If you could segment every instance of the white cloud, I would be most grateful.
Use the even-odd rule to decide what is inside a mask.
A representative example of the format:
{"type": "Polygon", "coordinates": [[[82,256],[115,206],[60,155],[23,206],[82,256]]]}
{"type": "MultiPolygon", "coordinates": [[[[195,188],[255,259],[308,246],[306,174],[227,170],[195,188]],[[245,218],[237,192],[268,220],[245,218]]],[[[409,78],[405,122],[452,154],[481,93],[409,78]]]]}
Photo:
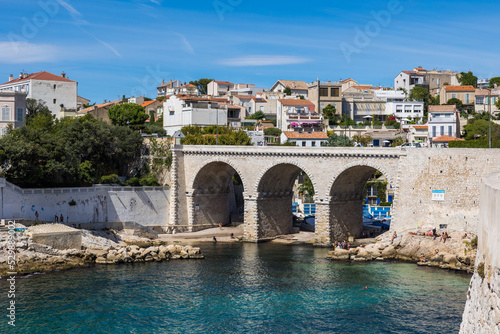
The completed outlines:
{"type": "Polygon", "coordinates": [[[0,59],[0,63],[14,64],[23,63],[49,62],[56,61],[60,53],[58,47],[48,44],[35,44],[24,42],[0,42],[0,59]]]}
{"type": "Polygon", "coordinates": [[[311,61],[311,59],[301,57],[289,56],[267,55],[252,55],[250,56],[240,57],[224,59],[218,61],[219,64],[229,66],[268,66],[285,65],[298,64],[305,63],[311,61]]]}
{"type": "Polygon", "coordinates": [[[195,50],[194,49],[185,36],[179,33],[175,33],[181,40],[181,44],[183,49],[187,52],[193,54],[195,54],[195,50]]]}

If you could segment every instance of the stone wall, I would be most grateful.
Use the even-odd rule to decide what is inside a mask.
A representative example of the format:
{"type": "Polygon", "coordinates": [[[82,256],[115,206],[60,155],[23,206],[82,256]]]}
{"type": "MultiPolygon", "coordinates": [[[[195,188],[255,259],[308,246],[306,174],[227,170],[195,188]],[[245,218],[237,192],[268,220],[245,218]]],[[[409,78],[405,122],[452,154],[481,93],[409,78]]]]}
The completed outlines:
{"type": "Polygon", "coordinates": [[[75,223],[97,223],[132,222],[158,230],[164,228],[169,218],[169,188],[161,187],[122,187],[100,186],[85,188],[24,189],[18,187],[0,178],[0,218],[5,219],[15,218],[29,220],[35,220],[35,212],[38,212],[40,221],[55,222],[55,216],[63,215],[64,222],[75,223]]]}
{"type": "Polygon", "coordinates": [[[398,187],[395,192],[395,198],[392,211],[393,219],[391,229],[395,229],[399,234],[409,229],[413,229],[419,226],[435,227],[439,228],[439,225],[447,225],[447,229],[461,230],[477,234],[478,214],[479,210],[481,178],[491,173],[500,171],[500,152],[495,149],[434,149],[408,149],[406,155],[400,157],[401,161],[398,179],[398,187]],[[444,201],[432,201],[432,190],[445,190],[444,201]]]}
{"type": "Polygon", "coordinates": [[[476,270],[472,278],[469,290],[460,333],[500,333],[500,173],[484,176],[481,188],[481,202],[479,218],[478,249],[476,261],[476,270]]]}
{"type": "MultiPolygon", "coordinates": [[[[169,225],[173,230],[175,226],[195,226],[198,222],[193,210],[197,203],[193,199],[199,189],[224,188],[230,180],[232,173],[238,173],[243,184],[245,203],[245,240],[257,241],[260,236],[268,236],[276,233],[273,215],[278,212],[284,215],[283,221],[291,221],[291,213],[287,205],[262,205],[259,200],[264,198],[271,203],[282,203],[273,200],[292,190],[291,178],[296,177],[299,171],[305,172],[310,178],[315,190],[314,201],[321,209],[316,218],[316,243],[327,245],[336,239],[345,239],[348,234],[359,234],[363,185],[375,170],[382,172],[394,189],[395,199],[392,209],[392,218],[391,228],[400,233],[417,227],[430,228],[445,225],[443,229],[477,232],[480,187],[481,177],[500,170],[500,155],[498,150],[488,149],[450,149],[348,148],[256,147],[201,146],[175,147],[172,177],[172,213],[169,225]],[[444,201],[435,201],[432,197],[432,190],[445,190],[444,201]],[[342,225],[343,230],[331,225],[336,221],[342,225]]],[[[210,215],[221,208],[216,205],[203,215],[210,215]]],[[[278,230],[287,230],[280,222],[278,230]]]]}

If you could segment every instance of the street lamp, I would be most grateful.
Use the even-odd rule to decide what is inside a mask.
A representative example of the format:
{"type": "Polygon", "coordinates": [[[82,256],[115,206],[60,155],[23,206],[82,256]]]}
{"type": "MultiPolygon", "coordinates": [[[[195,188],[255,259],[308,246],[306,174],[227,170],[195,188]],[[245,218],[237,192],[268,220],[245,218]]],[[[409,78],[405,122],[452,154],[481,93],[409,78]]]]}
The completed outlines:
{"type": "Polygon", "coordinates": [[[492,116],[491,113],[491,89],[489,89],[488,92],[488,97],[489,115],[489,148],[493,147],[492,146],[491,129],[492,116]]]}

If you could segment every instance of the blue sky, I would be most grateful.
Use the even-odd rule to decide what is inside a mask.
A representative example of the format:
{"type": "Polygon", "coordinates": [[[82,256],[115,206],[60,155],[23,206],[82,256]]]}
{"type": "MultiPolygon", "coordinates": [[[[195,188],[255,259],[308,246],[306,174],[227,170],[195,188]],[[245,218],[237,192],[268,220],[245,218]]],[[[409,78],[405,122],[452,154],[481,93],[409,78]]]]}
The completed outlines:
{"type": "Polygon", "coordinates": [[[500,75],[500,46],[495,36],[500,10],[498,1],[337,1],[283,1],[239,0],[177,1],[155,0],[96,1],[56,0],[0,0],[0,76],[5,83],[11,73],[16,76],[23,70],[29,73],[45,70],[57,74],[65,71],[70,78],[79,82],[79,94],[95,102],[142,94],[153,98],[160,80],[177,79],[186,82],[204,77],[240,83],[254,83],[259,87],[270,88],[277,79],[313,81],[317,78],[334,81],[351,77],[362,83],[392,87],[394,77],[402,70],[409,70],[420,65],[427,69],[471,70],[481,79],[500,75]]]}

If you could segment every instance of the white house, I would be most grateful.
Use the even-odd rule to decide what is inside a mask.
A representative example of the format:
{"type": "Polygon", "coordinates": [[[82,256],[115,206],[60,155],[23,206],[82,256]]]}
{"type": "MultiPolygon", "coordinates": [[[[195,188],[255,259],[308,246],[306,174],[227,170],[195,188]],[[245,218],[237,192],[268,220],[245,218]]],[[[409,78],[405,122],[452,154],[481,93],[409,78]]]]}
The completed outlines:
{"type": "Polygon", "coordinates": [[[44,101],[52,114],[59,118],[70,116],[76,116],[77,104],[77,82],[66,78],[64,71],[61,76],[56,75],[45,71],[31,74],[25,73],[21,73],[16,80],[10,74],[9,81],[0,85],[0,91],[13,91],[26,93],[28,98],[44,101]]]}
{"type": "Polygon", "coordinates": [[[457,110],[455,105],[435,105],[429,106],[428,121],[428,136],[430,144],[436,138],[445,135],[451,137],[460,138],[460,121],[457,115],[457,110]]]}
{"type": "Polygon", "coordinates": [[[182,96],[172,96],[163,103],[163,117],[164,127],[168,135],[172,136],[175,132],[188,125],[205,127],[218,124],[220,126],[226,126],[228,122],[228,109],[227,105],[219,104],[219,102],[212,99],[197,97],[182,96]]]}
{"type": "Polygon", "coordinates": [[[228,94],[234,87],[234,84],[230,82],[224,81],[220,81],[212,80],[207,86],[207,92],[209,96],[217,97],[218,96],[224,96],[228,94]]]}
{"type": "Polygon", "coordinates": [[[26,110],[26,94],[22,92],[10,91],[4,91],[0,93],[0,108],[1,112],[0,129],[0,135],[6,134],[7,128],[10,123],[14,128],[18,128],[23,126],[25,122],[26,110]]]}
{"type": "Polygon", "coordinates": [[[408,124],[413,120],[418,119],[422,119],[424,115],[424,101],[410,101],[406,98],[406,94],[400,90],[378,90],[374,92],[376,98],[385,101],[386,105],[385,110],[385,115],[394,115],[401,124],[402,125],[408,124]]]}
{"type": "Polygon", "coordinates": [[[314,103],[308,100],[294,99],[280,99],[276,100],[277,106],[277,111],[276,115],[277,121],[277,127],[284,131],[297,127],[314,126],[321,124],[323,121],[323,116],[315,112],[315,107],[314,103]]]}
{"type": "Polygon", "coordinates": [[[178,94],[177,93],[177,89],[182,86],[182,83],[178,80],[172,80],[172,79],[167,82],[162,81],[161,85],[157,87],[157,97],[161,97],[165,96],[166,97],[174,95],[178,94]]]}
{"type": "Polygon", "coordinates": [[[283,131],[280,138],[282,144],[288,141],[293,143],[297,146],[304,147],[321,147],[322,143],[327,142],[328,138],[327,134],[321,131],[305,131],[299,130],[301,131],[283,131]]]}
{"type": "Polygon", "coordinates": [[[308,97],[308,86],[306,82],[305,81],[287,80],[278,80],[272,87],[270,91],[273,92],[284,92],[286,88],[290,88],[292,97],[293,96],[303,96],[306,100],[308,97]]]}

